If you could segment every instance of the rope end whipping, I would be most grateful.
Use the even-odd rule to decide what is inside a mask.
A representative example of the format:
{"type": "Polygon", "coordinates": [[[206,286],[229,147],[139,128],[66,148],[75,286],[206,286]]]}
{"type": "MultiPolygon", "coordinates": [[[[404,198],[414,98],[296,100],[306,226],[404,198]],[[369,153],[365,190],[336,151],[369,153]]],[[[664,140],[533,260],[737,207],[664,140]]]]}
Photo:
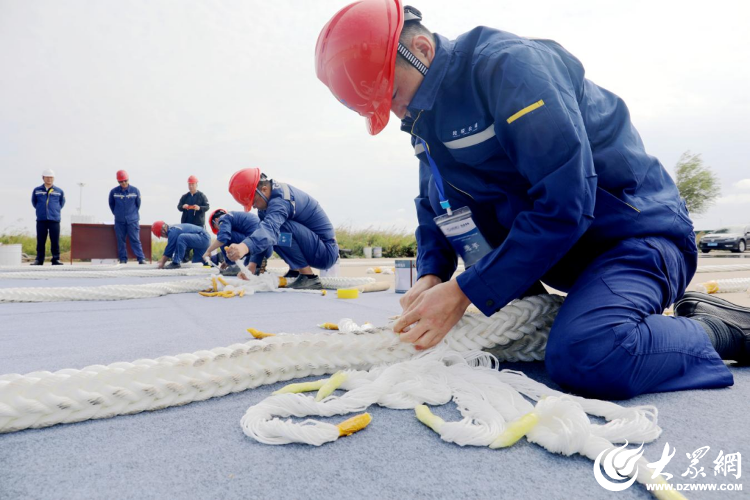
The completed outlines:
{"type": "Polygon", "coordinates": [[[415,407],[415,412],[417,419],[425,425],[429,427],[434,431],[439,434],[441,428],[445,422],[443,419],[433,414],[429,408],[425,405],[419,405],[415,407]]]}
{"type": "Polygon", "coordinates": [[[316,393],[315,401],[318,402],[322,400],[332,394],[342,383],[346,381],[348,377],[345,373],[341,372],[337,372],[332,376],[328,379],[325,382],[320,388],[317,394],[316,393]]]}
{"type": "Polygon", "coordinates": [[[365,428],[371,423],[372,419],[371,415],[368,413],[362,413],[364,414],[357,415],[342,422],[336,425],[339,431],[339,437],[348,436],[365,428]]]}
{"type": "Polygon", "coordinates": [[[492,449],[503,448],[511,446],[523,437],[535,427],[539,423],[539,418],[535,413],[531,412],[508,424],[504,432],[494,441],[488,446],[492,449]]]}
{"type": "Polygon", "coordinates": [[[256,339],[263,339],[269,337],[275,336],[275,334],[262,332],[256,329],[252,328],[248,328],[247,331],[249,333],[256,339]]]}

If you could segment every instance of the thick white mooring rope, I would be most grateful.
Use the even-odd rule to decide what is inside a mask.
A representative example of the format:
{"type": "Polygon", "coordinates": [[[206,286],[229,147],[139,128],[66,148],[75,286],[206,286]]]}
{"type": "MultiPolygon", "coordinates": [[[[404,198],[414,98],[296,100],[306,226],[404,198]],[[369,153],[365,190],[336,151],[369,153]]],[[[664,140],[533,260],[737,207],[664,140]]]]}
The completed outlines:
{"type": "MultiPolygon", "coordinates": [[[[170,281],[172,282],[129,285],[109,285],[89,287],[42,287],[0,288],[0,303],[19,302],[32,302],[122,300],[156,297],[171,294],[199,292],[211,287],[215,282],[211,276],[199,279],[170,281]]],[[[246,281],[235,278],[221,278],[229,284],[228,291],[244,291],[249,294],[257,292],[308,292],[278,287],[279,277],[272,274],[266,274],[259,276],[252,276],[246,281]]],[[[348,288],[376,282],[373,278],[322,277],[321,281],[324,288],[331,289],[348,288]]]]}
{"type": "Polygon", "coordinates": [[[750,287],[750,278],[734,278],[730,279],[724,279],[708,281],[697,285],[696,290],[700,292],[713,294],[714,293],[733,293],[749,291],[750,287]]]}
{"type": "MultiPolygon", "coordinates": [[[[394,363],[411,358],[416,352],[411,344],[400,342],[397,335],[385,328],[372,333],[327,333],[280,335],[205,351],[107,365],[95,365],[80,369],[66,369],[55,372],[39,371],[24,375],[14,374],[0,376],[0,432],[7,432],[152,410],[198,401],[281,381],[316,375],[330,374],[340,370],[367,370],[375,366],[394,363]]],[[[474,316],[470,322],[463,318],[448,336],[468,339],[455,342],[454,346],[485,344],[497,338],[504,346],[504,359],[512,360],[542,357],[546,343],[539,340],[540,336],[545,338],[562,298],[554,294],[528,298],[512,303],[490,318],[474,316]],[[538,331],[531,332],[538,352],[530,355],[524,339],[522,317],[540,326],[538,331]],[[505,324],[521,326],[518,330],[505,324]]]]}
{"type": "Polygon", "coordinates": [[[67,271],[63,272],[50,271],[48,272],[0,272],[0,280],[7,279],[26,279],[37,280],[61,278],[69,279],[72,278],[110,278],[133,277],[155,277],[178,276],[194,276],[209,275],[213,272],[212,268],[203,266],[197,267],[183,267],[175,269],[143,269],[132,266],[127,269],[109,270],[102,271],[94,269],[74,272],[67,271]]]}

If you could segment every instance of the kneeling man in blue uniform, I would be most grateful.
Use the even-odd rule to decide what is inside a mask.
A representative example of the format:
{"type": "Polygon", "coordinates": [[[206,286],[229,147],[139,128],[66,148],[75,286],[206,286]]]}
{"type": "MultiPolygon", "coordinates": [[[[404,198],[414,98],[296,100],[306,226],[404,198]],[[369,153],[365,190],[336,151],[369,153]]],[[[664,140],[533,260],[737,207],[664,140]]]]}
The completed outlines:
{"type": "Polygon", "coordinates": [[[722,359],[750,361],[750,311],[701,294],[684,294],[698,264],[692,221],[673,181],[657,159],[648,155],[622,98],[586,79],[582,63],[555,41],[529,39],[481,26],[452,40],[429,31],[421,24],[421,13],[397,0],[362,0],[340,11],[322,30],[316,49],[316,73],[338,100],[365,117],[371,135],[383,130],[392,111],[409,137],[420,166],[420,190],[416,199],[419,282],[400,300],[405,311],[393,329],[419,348],[430,348],[442,340],[472,303],[489,316],[514,299],[543,291],[540,281],[568,294],[553,325],[546,349],[546,366],[553,380],[570,391],[601,398],[629,398],[643,393],[730,386],[734,378],[722,359]],[[455,280],[458,254],[468,267],[455,280]],[[661,313],[676,301],[676,318],[661,313]]]}
{"type": "Polygon", "coordinates": [[[152,232],[157,238],[166,237],[168,241],[163,254],[158,263],[158,268],[176,269],[181,267],[181,263],[186,253],[189,249],[193,249],[193,263],[197,263],[202,262],[201,257],[209,246],[210,242],[210,237],[206,230],[202,227],[187,223],[183,224],[168,225],[163,221],[157,221],[152,224],[152,232]],[[165,267],[166,261],[171,258],[171,263],[165,267]]]}
{"type": "MultiPolygon", "coordinates": [[[[234,244],[239,244],[252,235],[260,226],[260,220],[258,216],[248,212],[234,211],[228,212],[224,209],[218,208],[209,215],[209,226],[217,237],[203,255],[203,260],[206,261],[212,258],[210,254],[217,249],[221,249],[222,254],[226,257],[226,246],[234,244]]],[[[273,248],[269,247],[265,252],[253,256],[245,255],[246,265],[253,262],[255,274],[265,271],[263,262],[273,254],[273,248]]],[[[221,275],[236,276],[240,269],[232,260],[227,257],[227,261],[222,265],[221,275]]]]}
{"type": "Polygon", "coordinates": [[[254,272],[258,262],[271,248],[290,266],[290,272],[287,276],[297,278],[288,288],[303,289],[321,289],[322,285],[319,277],[313,273],[312,268],[326,270],[333,266],[338,258],[339,251],[333,226],[320,205],[313,197],[295,187],[269,179],[256,168],[248,168],[236,172],[230,180],[229,190],[237,202],[243,205],[246,212],[257,207],[260,226],[241,243],[227,247],[227,256],[234,261],[248,254],[252,255],[249,267],[250,272],[254,272]]]}

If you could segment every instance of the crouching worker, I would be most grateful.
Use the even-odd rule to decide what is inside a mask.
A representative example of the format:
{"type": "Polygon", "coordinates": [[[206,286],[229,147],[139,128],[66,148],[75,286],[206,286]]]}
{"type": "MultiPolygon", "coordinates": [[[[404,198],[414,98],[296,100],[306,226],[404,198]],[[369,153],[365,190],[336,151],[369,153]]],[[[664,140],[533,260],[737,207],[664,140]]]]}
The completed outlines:
{"type": "Polygon", "coordinates": [[[184,257],[188,249],[193,249],[193,263],[201,262],[201,257],[210,243],[210,236],[204,228],[191,224],[178,224],[171,226],[162,221],[157,221],[152,224],[152,232],[158,238],[165,237],[169,240],[161,258],[158,262],[158,268],[162,269],[165,268],[166,261],[171,257],[172,261],[165,269],[174,269],[182,267],[180,263],[184,257]]]}
{"type": "MultiPolygon", "coordinates": [[[[226,246],[242,242],[256,231],[260,226],[260,218],[255,214],[237,211],[228,212],[220,208],[213,211],[209,216],[209,225],[214,234],[217,235],[217,239],[213,241],[203,255],[203,261],[211,260],[211,253],[218,248],[226,256],[226,246]]],[[[270,246],[265,253],[246,257],[245,265],[252,264],[254,274],[264,271],[264,261],[274,252],[270,246]]],[[[237,276],[240,269],[232,260],[227,257],[227,262],[221,264],[221,274],[227,276],[237,276]]]]}
{"type": "MultiPolygon", "coordinates": [[[[312,273],[312,267],[326,271],[335,264],[339,251],[333,226],[320,205],[314,198],[295,187],[269,179],[256,168],[248,168],[236,172],[230,180],[229,190],[236,201],[243,205],[246,211],[257,208],[260,221],[259,227],[241,243],[231,245],[226,249],[227,255],[233,261],[249,254],[254,257],[266,254],[271,248],[291,267],[287,277],[298,277],[288,288],[301,289],[322,289],[320,277],[312,273]]],[[[250,262],[249,271],[254,272],[257,262],[250,262]]]]}

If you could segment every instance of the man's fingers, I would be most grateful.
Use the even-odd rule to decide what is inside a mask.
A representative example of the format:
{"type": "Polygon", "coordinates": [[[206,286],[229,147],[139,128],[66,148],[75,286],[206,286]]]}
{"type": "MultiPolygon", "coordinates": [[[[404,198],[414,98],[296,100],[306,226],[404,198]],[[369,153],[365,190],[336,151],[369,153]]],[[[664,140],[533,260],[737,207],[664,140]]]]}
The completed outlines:
{"type": "Polygon", "coordinates": [[[415,323],[420,319],[420,315],[415,308],[410,308],[402,314],[400,318],[395,322],[393,327],[393,331],[397,333],[402,333],[405,328],[415,323]]]}
{"type": "Polygon", "coordinates": [[[402,334],[401,333],[399,339],[403,342],[410,343],[414,343],[418,341],[424,334],[428,326],[418,323],[402,334]]]}

